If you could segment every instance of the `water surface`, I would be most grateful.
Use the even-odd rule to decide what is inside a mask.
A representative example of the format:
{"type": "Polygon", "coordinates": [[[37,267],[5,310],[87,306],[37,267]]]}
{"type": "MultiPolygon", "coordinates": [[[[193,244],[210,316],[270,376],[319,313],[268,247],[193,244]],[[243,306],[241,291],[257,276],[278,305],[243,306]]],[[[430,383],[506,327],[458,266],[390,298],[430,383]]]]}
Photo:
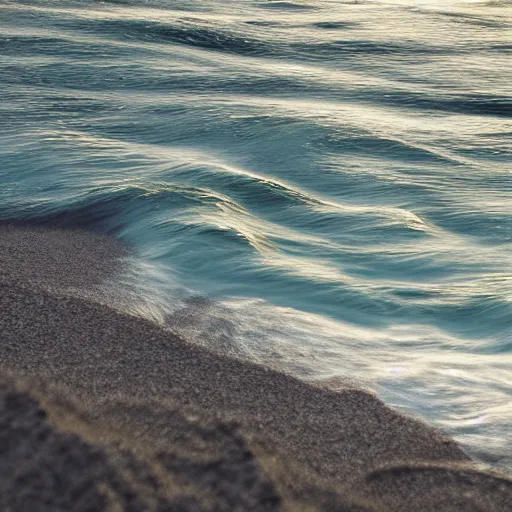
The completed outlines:
{"type": "Polygon", "coordinates": [[[81,226],[116,235],[134,247],[131,272],[115,285],[130,299],[122,307],[157,320],[192,340],[239,357],[252,359],[310,380],[336,386],[341,377],[372,388],[387,401],[448,431],[480,460],[504,469],[512,469],[512,39],[512,4],[507,1],[335,1],[159,0],[106,2],[102,1],[3,1],[0,5],[0,219],[27,219],[64,226],[81,226]]]}

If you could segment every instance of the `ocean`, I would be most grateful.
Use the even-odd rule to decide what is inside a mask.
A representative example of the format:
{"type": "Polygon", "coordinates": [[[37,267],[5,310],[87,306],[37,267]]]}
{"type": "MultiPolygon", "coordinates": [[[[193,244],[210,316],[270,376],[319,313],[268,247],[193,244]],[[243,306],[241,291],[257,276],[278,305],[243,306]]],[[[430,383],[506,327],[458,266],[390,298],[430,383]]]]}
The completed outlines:
{"type": "Polygon", "coordinates": [[[357,385],[372,389],[386,402],[445,430],[481,463],[512,472],[512,1],[397,0],[393,1],[135,0],[131,1],[0,1],[0,219],[81,228],[115,235],[133,249],[123,274],[107,285],[113,306],[150,318],[189,340],[234,357],[251,360],[323,386],[357,385]]]}

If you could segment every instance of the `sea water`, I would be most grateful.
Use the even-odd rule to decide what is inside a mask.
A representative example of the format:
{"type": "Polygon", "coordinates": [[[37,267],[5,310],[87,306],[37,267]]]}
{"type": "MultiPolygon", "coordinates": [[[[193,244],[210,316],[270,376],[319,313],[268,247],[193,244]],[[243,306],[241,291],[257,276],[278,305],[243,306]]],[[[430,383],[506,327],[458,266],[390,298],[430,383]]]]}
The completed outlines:
{"type": "Polygon", "coordinates": [[[88,228],[118,236],[134,249],[127,271],[114,285],[129,297],[123,307],[155,320],[188,339],[236,357],[250,359],[322,385],[336,387],[350,382],[371,388],[387,402],[444,429],[479,460],[506,470],[512,470],[512,7],[511,1],[428,0],[420,1],[250,0],[0,1],[0,218],[88,228]]]}

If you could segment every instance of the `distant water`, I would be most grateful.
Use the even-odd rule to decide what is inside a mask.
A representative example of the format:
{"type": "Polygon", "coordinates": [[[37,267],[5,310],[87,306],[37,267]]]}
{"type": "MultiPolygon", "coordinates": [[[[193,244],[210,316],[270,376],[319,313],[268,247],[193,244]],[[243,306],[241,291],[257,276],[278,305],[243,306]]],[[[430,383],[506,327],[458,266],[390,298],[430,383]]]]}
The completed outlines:
{"type": "Polygon", "coordinates": [[[101,2],[56,0],[2,1],[0,6],[0,218],[30,219],[65,226],[83,226],[117,235],[136,249],[129,271],[116,286],[128,299],[123,307],[158,320],[188,338],[236,356],[253,359],[303,378],[335,386],[340,377],[375,389],[382,398],[443,428],[483,462],[512,470],[512,3],[439,0],[366,1],[162,0],[101,2]]]}

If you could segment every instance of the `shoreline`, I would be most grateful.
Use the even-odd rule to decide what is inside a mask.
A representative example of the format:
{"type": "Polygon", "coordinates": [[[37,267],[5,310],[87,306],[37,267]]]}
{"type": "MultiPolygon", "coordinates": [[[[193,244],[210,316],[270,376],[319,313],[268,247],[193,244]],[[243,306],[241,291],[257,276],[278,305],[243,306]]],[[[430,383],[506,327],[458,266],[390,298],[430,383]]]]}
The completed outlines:
{"type": "MultiPolygon", "coordinates": [[[[123,249],[110,238],[81,231],[44,229],[1,225],[0,240],[0,390],[4,397],[0,418],[8,455],[15,468],[17,459],[30,475],[49,470],[56,480],[64,478],[62,457],[79,450],[84,461],[82,473],[71,472],[69,488],[78,480],[83,493],[77,498],[67,487],[61,494],[70,506],[91,492],[101,510],[131,510],[215,510],[421,510],[502,511],[512,507],[512,479],[502,474],[478,470],[455,442],[427,424],[396,412],[371,393],[351,386],[333,392],[251,363],[225,357],[181,339],[146,320],[121,313],[87,299],[65,296],[54,285],[57,274],[61,286],[86,287],[114,274],[123,249]],[[63,452],[44,449],[44,465],[36,434],[43,431],[51,443],[64,446],[63,452]],[[22,420],[27,424],[26,438],[16,438],[14,425],[22,420]]],[[[0,503],[21,511],[20,495],[30,495],[34,504],[45,495],[55,508],[59,495],[53,484],[34,486],[28,478],[23,487],[6,471],[0,474],[0,503]]]]}

